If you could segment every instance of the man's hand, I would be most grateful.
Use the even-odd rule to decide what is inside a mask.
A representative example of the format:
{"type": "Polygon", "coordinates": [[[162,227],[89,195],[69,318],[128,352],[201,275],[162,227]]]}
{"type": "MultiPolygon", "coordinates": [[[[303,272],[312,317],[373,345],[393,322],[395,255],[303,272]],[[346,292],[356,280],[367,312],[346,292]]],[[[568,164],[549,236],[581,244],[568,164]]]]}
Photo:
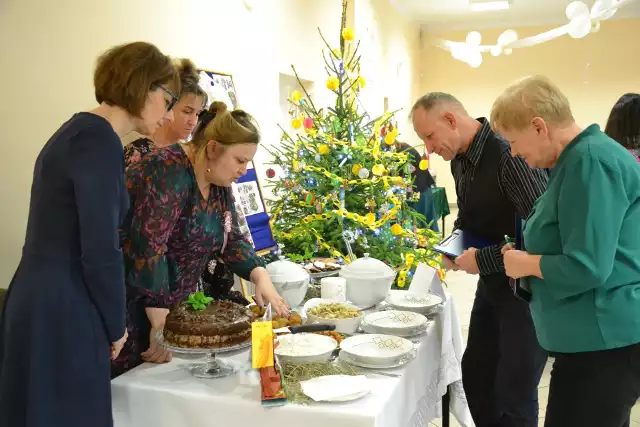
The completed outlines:
{"type": "Polygon", "coordinates": [[[442,255],[442,260],[445,265],[445,268],[449,270],[456,271],[459,269],[455,262],[452,259],[445,255],[442,255]]]}
{"type": "Polygon", "coordinates": [[[504,256],[506,252],[515,249],[515,246],[511,243],[506,243],[501,249],[502,256],[503,254],[504,256]]]}
{"type": "Polygon", "coordinates": [[[455,263],[459,269],[464,271],[469,274],[472,274],[476,275],[480,273],[476,259],[477,248],[470,248],[466,250],[460,255],[456,258],[455,263]]]}

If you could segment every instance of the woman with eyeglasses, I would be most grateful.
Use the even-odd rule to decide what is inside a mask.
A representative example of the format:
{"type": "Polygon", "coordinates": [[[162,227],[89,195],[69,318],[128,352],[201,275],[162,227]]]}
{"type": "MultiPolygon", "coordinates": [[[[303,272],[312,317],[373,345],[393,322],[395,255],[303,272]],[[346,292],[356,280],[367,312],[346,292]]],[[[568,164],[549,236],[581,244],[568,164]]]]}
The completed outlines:
{"type": "Polygon", "coordinates": [[[207,104],[207,95],[199,86],[199,77],[193,62],[188,59],[180,59],[177,64],[182,88],[179,99],[174,97],[173,120],[166,122],[155,130],[154,133],[138,139],[126,145],[124,150],[125,162],[126,167],[139,162],[144,156],[157,149],[163,148],[186,140],[190,137],[198,122],[198,116],[203,110],[207,104]]]}
{"type": "Polygon", "coordinates": [[[237,226],[237,218],[230,188],[246,171],[247,164],[253,159],[261,137],[254,119],[242,110],[227,111],[225,103],[214,102],[201,119],[190,143],[173,145],[147,155],[138,163],[127,168],[127,185],[131,201],[131,207],[121,230],[126,276],[129,339],[113,367],[113,375],[116,376],[144,362],[164,363],[170,360],[171,355],[156,343],[156,334],[163,326],[170,307],[182,301],[197,289],[199,280],[211,257],[220,258],[239,276],[254,283],[256,290],[256,299],[259,304],[270,303],[278,314],[287,315],[289,310],[283,298],[278,295],[260,258],[256,256],[251,244],[244,239],[237,226]]]}
{"type": "Polygon", "coordinates": [[[10,285],[2,315],[0,331],[0,425],[15,427],[112,427],[110,360],[118,355],[126,339],[124,270],[117,228],[127,212],[128,198],[124,180],[123,153],[120,137],[134,131],[151,135],[165,119],[171,119],[172,93],[179,93],[179,79],[171,60],[150,43],[139,42],[113,47],[99,58],[94,76],[95,97],[100,106],[90,111],[77,113],[61,126],[45,145],[36,160],[25,243],[21,261],[10,285]]]}

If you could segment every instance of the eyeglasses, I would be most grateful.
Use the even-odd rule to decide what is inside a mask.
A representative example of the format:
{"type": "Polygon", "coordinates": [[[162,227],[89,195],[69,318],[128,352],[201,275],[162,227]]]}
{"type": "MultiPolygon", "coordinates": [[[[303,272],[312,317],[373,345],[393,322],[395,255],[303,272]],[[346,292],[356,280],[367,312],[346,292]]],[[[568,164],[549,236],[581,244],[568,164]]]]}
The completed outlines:
{"type": "Polygon", "coordinates": [[[178,97],[175,95],[165,87],[163,85],[155,84],[154,86],[161,89],[165,92],[171,97],[171,101],[166,105],[167,112],[172,110],[172,109],[178,101],[178,97]]]}

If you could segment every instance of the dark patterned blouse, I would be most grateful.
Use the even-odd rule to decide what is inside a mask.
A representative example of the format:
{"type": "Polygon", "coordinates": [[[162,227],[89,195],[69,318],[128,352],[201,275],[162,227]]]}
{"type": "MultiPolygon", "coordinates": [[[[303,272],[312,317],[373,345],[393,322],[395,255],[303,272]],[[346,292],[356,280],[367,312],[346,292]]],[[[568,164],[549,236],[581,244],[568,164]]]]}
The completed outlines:
{"type": "Polygon", "coordinates": [[[127,289],[129,339],[115,364],[113,374],[117,375],[140,364],[140,353],[148,348],[150,327],[145,311],[146,307],[168,308],[181,301],[196,290],[200,278],[210,259],[220,258],[237,275],[248,280],[252,270],[264,264],[236,226],[238,222],[230,189],[212,185],[208,200],[204,199],[198,187],[194,171],[186,154],[178,144],[160,150],[155,150],[127,168],[127,187],[130,195],[131,207],[121,230],[127,289]],[[227,211],[232,215],[231,228],[224,251],[224,218],[227,211]]]}
{"type": "Polygon", "coordinates": [[[144,157],[156,149],[155,145],[151,139],[145,138],[140,138],[130,143],[124,147],[125,168],[137,163],[144,157]]]}

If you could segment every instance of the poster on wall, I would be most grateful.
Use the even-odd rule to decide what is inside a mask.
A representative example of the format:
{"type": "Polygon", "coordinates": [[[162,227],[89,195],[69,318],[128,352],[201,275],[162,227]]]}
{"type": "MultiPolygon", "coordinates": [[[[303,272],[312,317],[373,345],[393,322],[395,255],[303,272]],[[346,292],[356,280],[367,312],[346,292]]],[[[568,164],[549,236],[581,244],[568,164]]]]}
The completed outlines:
{"type": "Polygon", "coordinates": [[[199,85],[208,95],[207,107],[214,101],[224,101],[230,111],[239,107],[232,75],[206,70],[199,70],[199,85]]]}
{"type": "Polygon", "coordinates": [[[251,163],[247,169],[247,173],[240,178],[237,183],[232,184],[232,188],[236,204],[236,211],[242,212],[245,218],[254,246],[257,251],[273,248],[276,244],[270,226],[270,218],[266,211],[265,203],[262,195],[262,191],[258,181],[255,167],[251,163]]]}
{"type": "MultiPolygon", "coordinates": [[[[266,211],[266,207],[254,165],[250,163],[247,168],[247,173],[231,186],[234,197],[236,210],[239,214],[238,219],[240,230],[253,245],[257,252],[272,248],[276,246],[270,226],[270,218],[266,211]]],[[[230,111],[239,108],[238,99],[232,75],[209,70],[199,69],[200,78],[199,85],[208,94],[207,108],[214,101],[224,101],[230,111]]]]}

